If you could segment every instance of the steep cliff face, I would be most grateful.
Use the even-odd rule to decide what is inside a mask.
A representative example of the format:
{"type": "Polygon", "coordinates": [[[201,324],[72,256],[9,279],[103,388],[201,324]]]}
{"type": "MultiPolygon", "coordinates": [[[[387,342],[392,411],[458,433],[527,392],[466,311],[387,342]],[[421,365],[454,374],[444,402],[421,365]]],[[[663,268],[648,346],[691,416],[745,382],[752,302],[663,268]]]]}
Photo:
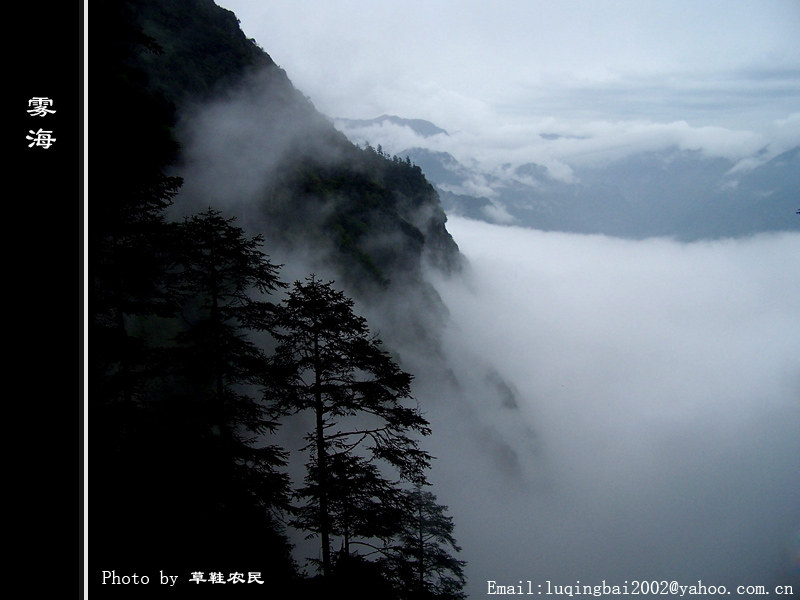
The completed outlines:
{"type": "Polygon", "coordinates": [[[89,334],[93,345],[88,366],[92,407],[95,480],[96,522],[121,525],[93,529],[93,541],[117,559],[116,567],[138,563],[140,547],[147,547],[148,560],[190,562],[195,555],[223,553],[233,568],[248,570],[247,564],[266,563],[280,581],[295,586],[297,573],[284,527],[274,519],[273,509],[288,511],[289,479],[303,480],[303,465],[278,448],[273,453],[270,432],[280,429],[295,451],[305,444],[297,428],[282,430],[263,406],[264,387],[283,366],[270,362],[279,339],[272,318],[287,291],[281,282],[336,279],[336,287],[357,304],[357,311],[409,374],[429,357],[442,355],[439,333],[446,309],[426,276],[428,270],[457,271],[462,258],[447,230],[438,197],[417,166],[376,149],[353,146],[291,83],[285,73],[239,30],[234,15],[205,0],[113,0],[92,14],[97,27],[94,89],[105,94],[93,108],[93,133],[113,136],[92,163],[95,184],[90,204],[89,334]],[[151,547],[156,535],[168,531],[170,539],[151,547]],[[253,300],[259,293],[269,294],[269,303],[253,300]],[[211,532],[196,523],[215,523],[211,532]]]}
{"type": "Polygon", "coordinates": [[[302,254],[309,268],[328,270],[357,295],[424,285],[423,270],[428,266],[450,272],[459,268],[463,258],[445,226],[446,219],[436,192],[416,165],[371,148],[361,148],[348,141],[292,84],[285,72],[253,41],[243,34],[233,13],[207,0],[140,0],[133,5],[141,29],[161,46],[163,54],[144,53],[138,58],[150,81],[150,85],[176,106],[179,117],[178,137],[182,150],[178,171],[185,183],[176,201],[177,212],[189,212],[212,205],[240,218],[244,225],[266,235],[267,245],[279,253],[302,254]]]}

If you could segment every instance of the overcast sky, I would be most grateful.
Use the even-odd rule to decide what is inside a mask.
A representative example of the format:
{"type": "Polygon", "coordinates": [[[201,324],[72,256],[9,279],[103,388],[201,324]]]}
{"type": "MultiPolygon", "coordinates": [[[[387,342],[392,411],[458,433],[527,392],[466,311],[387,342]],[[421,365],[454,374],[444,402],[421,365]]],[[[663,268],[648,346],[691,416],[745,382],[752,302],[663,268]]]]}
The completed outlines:
{"type": "Polygon", "coordinates": [[[401,3],[370,0],[218,0],[219,4],[235,12],[246,35],[255,39],[288,74],[296,86],[328,116],[364,119],[386,114],[429,120],[452,133],[460,131],[471,144],[515,151],[543,133],[596,139],[614,135],[614,144],[646,137],[723,154],[748,155],[774,141],[780,150],[800,143],[800,6],[799,0],[670,0],[500,0],[493,2],[470,0],[405,0],[401,3]]]}

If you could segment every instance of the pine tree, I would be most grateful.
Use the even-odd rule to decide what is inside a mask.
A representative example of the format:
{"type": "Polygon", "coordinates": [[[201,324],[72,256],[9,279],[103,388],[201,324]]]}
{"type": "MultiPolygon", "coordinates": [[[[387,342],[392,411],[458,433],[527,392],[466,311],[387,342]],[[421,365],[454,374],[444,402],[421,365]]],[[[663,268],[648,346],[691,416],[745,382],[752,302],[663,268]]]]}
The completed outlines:
{"type": "Polygon", "coordinates": [[[274,382],[273,399],[277,406],[288,413],[306,411],[314,415],[314,424],[306,439],[308,443],[305,449],[310,453],[305,486],[298,493],[307,502],[300,512],[296,524],[321,539],[321,572],[327,579],[332,573],[332,536],[340,536],[349,548],[356,536],[385,536],[389,533],[380,530],[378,513],[394,503],[384,501],[381,496],[398,498],[400,491],[383,473],[392,471],[398,480],[424,483],[431,456],[419,447],[414,435],[429,435],[429,426],[410,395],[411,375],[403,371],[381,347],[381,342],[370,334],[366,320],[354,313],[352,300],[333,288],[333,282],[324,283],[311,276],[303,282],[298,281],[276,311],[275,334],[278,344],[273,358],[280,375],[274,382]],[[364,487],[359,494],[359,480],[364,487]]]}
{"type": "MultiPolygon", "coordinates": [[[[195,449],[194,458],[199,464],[204,476],[185,483],[194,495],[184,512],[194,511],[191,521],[214,523],[212,527],[201,529],[198,538],[211,547],[224,540],[227,557],[237,550],[240,556],[255,550],[247,541],[248,534],[259,530],[273,538],[271,545],[283,544],[277,522],[289,505],[289,482],[284,470],[288,454],[277,445],[268,443],[268,437],[280,425],[264,403],[259,389],[265,380],[268,358],[252,336],[270,330],[274,305],[267,296],[285,286],[278,278],[279,267],[273,264],[262,250],[263,240],[260,235],[249,239],[233,218],[225,219],[220,211],[209,208],[206,212],[186,218],[179,228],[177,282],[186,301],[183,310],[184,329],[175,337],[176,346],[167,353],[175,381],[172,402],[182,427],[193,427],[185,442],[195,449]]],[[[188,494],[177,491],[182,499],[188,494]]],[[[263,546],[258,551],[270,551],[263,546]]]]}
{"type": "Polygon", "coordinates": [[[406,590],[405,597],[410,599],[431,598],[440,598],[458,600],[466,598],[462,590],[466,582],[464,572],[465,561],[459,560],[451,555],[450,550],[460,552],[461,548],[457,544],[453,534],[454,526],[451,517],[446,514],[447,506],[438,504],[436,496],[431,492],[423,490],[421,486],[416,486],[408,495],[411,508],[406,515],[402,533],[388,563],[389,569],[400,588],[406,590]]]}
{"type": "MultiPolygon", "coordinates": [[[[364,457],[345,452],[333,453],[327,455],[325,495],[329,517],[330,536],[337,536],[341,540],[338,558],[355,554],[357,546],[366,549],[366,555],[380,553],[400,529],[405,509],[405,497],[400,493],[396,483],[383,476],[377,466],[364,457]]],[[[293,523],[302,530],[314,530],[319,519],[321,498],[323,493],[316,455],[311,455],[304,487],[298,489],[297,496],[309,499],[307,504],[298,510],[293,523]]]]}
{"type": "MultiPolygon", "coordinates": [[[[183,374],[197,398],[203,398],[207,403],[207,426],[226,448],[243,464],[259,462],[258,455],[268,456],[266,449],[258,450],[253,445],[264,435],[274,431],[278,425],[265,405],[254,397],[252,388],[262,382],[267,359],[261,348],[247,336],[249,332],[269,331],[273,303],[262,297],[286,285],[278,279],[278,267],[272,264],[262,250],[263,240],[260,236],[248,239],[242,229],[234,225],[235,218],[225,219],[219,211],[209,208],[206,212],[186,218],[181,227],[179,288],[187,299],[183,317],[188,327],[176,337],[181,349],[179,362],[185,367],[183,374]]],[[[276,458],[283,454],[273,448],[276,458]]]]}

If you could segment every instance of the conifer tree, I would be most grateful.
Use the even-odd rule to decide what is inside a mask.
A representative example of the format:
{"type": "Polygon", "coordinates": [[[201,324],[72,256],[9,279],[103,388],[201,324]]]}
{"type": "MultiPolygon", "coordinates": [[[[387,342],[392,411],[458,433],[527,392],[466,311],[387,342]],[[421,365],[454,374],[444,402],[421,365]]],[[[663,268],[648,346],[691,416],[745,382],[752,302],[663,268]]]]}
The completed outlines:
{"type": "MultiPolygon", "coordinates": [[[[377,466],[364,457],[345,452],[334,453],[327,455],[325,498],[327,502],[330,535],[341,539],[338,558],[350,556],[359,547],[366,550],[366,556],[379,553],[401,529],[402,520],[406,509],[406,498],[400,493],[396,483],[383,476],[377,466]]],[[[298,509],[293,524],[304,530],[315,530],[320,516],[320,500],[323,494],[316,455],[311,454],[304,486],[298,490],[297,495],[307,499],[307,504],[298,509]]]]}
{"type": "Polygon", "coordinates": [[[206,212],[186,218],[181,227],[179,288],[188,300],[184,308],[184,320],[189,326],[176,337],[183,349],[181,362],[186,368],[184,374],[198,397],[207,401],[208,426],[241,464],[259,463],[259,456],[265,460],[273,450],[275,462],[281,463],[282,453],[271,447],[256,449],[253,445],[262,435],[274,431],[277,425],[262,401],[253,396],[253,388],[262,382],[267,359],[260,347],[248,336],[248,332],[269,331],[273,303],[262,297],[286,285],[278,279],[278,267],[273,265],[262,249],[263,237],[246,238],[242,229],[234,225],[235,218],[225,219],[220,211],[209,208],[206,212]]]}
{"type": "MultiPolygon", "coordinates": [[[[252,335],[269,331],[273,306],[267,295],[285,286],[278,278],[279,267],[273,264],[262,250],[263,240],[260,235],[249,239],[235,223],[235,218],[224,218],[219,210],[210,209],[186,218],[179,228],[177,286],[186,300],[183,310],[184,329],[175,338],[177,346],[168,353],[178,384],[175,389],[183,425],[195,427],[190,441],[195,449],[194,459],[200,463],[204,477],[188,483],[196,492],[191,504],[196,522],[214,520],[213,526],[198,535],[213,545],[213,540],[227,540],[226,554],[252,552],[253,547],[246,544],[247,532],[260,528],[268,534],[278,529],[277,520],[289,506],[289,480],[283,471],[288,454],[277,445],[268,443],[268,437],[279,425],[264,403],[259,388],[264,382],[267,357],[252,335]]],[[[279,535],[272,535],[274,543],[283,543],[279,535]]]]}
{"type": "Polygon", "coordinates": [[[300,511],[296,524],[321,540],[321,570],[324,577],[332,575],[332,536],[340,536],[348,548],[356,536],[387,536],[389,532],[380,531],[380,510],[388,511],[402,494],[394,482],[383,475],[384,470],[393,472],[398,480],[424,483],[431,456],[419,447],[415,434],[429,435],[429,426],[410,395],[411,375],[403,371],[381,347],[381,342],[370,334],[366,320],[353,312],[354,301],[333,288],[333,282],[323,283],[313,276],[297,283],[277,309],[274,335],[278,342],[273,361],[280,374],[271,392],[276,406],[289,413],[307,411],[314,416],[314,426],[306,437],[309,459],[305,486],[298,493],[307,503],[300,511]]]}
{"type": "Polygon", "coordinates": [[[409,599],[438,598],[457,600],[466,598],[462,591],[466,581],[464,574],[465,562],[454,557],[449,551],[460,552],[461,548],[457,544],[453,534],[454,526],[451,517],[446,514],[447,506],[438,504],[436,496],[418,485],[408,494],[411,509],[406,513],[402,533],[398,538],[398,544],[390,554],[388,570],[409,599]]]}

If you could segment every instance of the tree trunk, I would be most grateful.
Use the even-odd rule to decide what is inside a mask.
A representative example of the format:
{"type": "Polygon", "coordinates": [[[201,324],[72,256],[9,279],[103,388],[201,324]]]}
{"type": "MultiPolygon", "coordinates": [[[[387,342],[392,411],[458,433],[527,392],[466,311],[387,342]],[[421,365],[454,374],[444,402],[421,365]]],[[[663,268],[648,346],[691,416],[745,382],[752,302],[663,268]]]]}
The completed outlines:
{"type": "Polygon", "coordinates": [[[323,405],[321,383],[321,368],[319,352],[319,336],[315,334],[314,344],[315,364],[315,401],[317,458],[320,495],[319,499],[320,521],[320,532],[322,548],[322,555],[323,577],[329,577],[331,568],[329,528],[329,519],[327,503],[326,474],[326,458],[324,442],[324,436],[323,405]]]}

